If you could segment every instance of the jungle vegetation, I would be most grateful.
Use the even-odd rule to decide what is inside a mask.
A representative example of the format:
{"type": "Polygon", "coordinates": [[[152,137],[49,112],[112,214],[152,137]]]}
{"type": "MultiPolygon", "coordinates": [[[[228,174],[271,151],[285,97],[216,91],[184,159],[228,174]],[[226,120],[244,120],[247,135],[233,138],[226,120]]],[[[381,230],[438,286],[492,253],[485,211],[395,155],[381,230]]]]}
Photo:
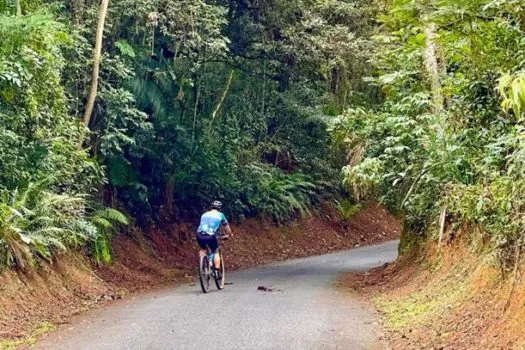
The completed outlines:
{"type": "Polygon", "coordinates": [[[461,226],[490,243],[502,266],[508,269],[519,257],[524,241],[523,197],[525,92],[525,8],[520,0],[100,0],[0,0],[0,265],[23,268],[72,247],[86,247],[97,262],[110,262],[110,237],[131,220],[146,224],[169,218],[192,220],[216,197],[227,203],[226,212],[233,217],[265,216],[277,222],[289,221],[328,200],[354,201],[376,198],[405,219],[404,243],[420,238],[450,239],[461,226]]]}
{"type": "Polygon", "coordinates": [[[277,1],[131,0],[91,1],[1,0],[0,9],[0,262],[5,266],[25,266],[35,258],[47,258],[70,247],[87,246],[97,260],[110,261],[108,238],[117,226],[128,223],[126,216],[145,224],[166,218],[193,219],[215,198],[225,201],[227,214],[235,218],[263,215],[279,223],[305,213],[340,190],[340,171],[345,158],[327,130],[327,124],[355,98],[352,92],[366,89],[361,78],[367,70],[375,8],[366,1],[337,1],[281,0],[277,1]]]}

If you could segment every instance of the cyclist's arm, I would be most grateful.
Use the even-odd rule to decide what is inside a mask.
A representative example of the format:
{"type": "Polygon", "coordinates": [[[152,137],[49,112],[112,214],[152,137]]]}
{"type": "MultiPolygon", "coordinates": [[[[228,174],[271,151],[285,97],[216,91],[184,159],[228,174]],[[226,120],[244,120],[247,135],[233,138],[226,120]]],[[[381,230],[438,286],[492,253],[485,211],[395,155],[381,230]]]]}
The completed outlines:
{"type": "Polygon", "coordinates": [[[231,236],[232,234],[232,230],[230,226],[228,221],[224,215],[223,213],[222,215],[222,226],[223,226],[225,231],[227,235],[231,236]]]}

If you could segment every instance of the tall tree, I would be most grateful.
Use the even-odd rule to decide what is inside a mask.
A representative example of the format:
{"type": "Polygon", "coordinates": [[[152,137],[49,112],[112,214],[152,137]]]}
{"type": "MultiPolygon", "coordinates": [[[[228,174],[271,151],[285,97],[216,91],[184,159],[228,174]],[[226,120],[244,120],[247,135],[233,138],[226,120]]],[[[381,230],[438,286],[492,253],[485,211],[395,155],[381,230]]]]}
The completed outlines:
{"type": "Polygon", "coordinates": [[[433,23],[428,23],[424,26],[425,44],[426,45],[424,55],[425,65],[431,86],[431,91],[433,98],[435,112],[439,112],[443,109],[444,103],[444,99],[442,91],[442,86],[438,58],[438,52],[435,41],[436,37],[436,25],[433,23]]]}
{"type": "Polygon", "coordinates": [[[89,127],[90,122],[93,111],[95,101],[97,93],[100,65],[103,36],[105,22],[108,6],[109,0],[101,0],[99,12],[97,29],[96,33],[95,46],[93,54],[93,63],[91,83],[90,91],[88,97],[86,107],[83,118],[84,126],[89,127]]]}
{"type": "Polygon", "coordinates": [[[16,12],[16,16],[19,17],[22,15],[22,11],[21,7],[20,0],[15,0],[16,12]]]}

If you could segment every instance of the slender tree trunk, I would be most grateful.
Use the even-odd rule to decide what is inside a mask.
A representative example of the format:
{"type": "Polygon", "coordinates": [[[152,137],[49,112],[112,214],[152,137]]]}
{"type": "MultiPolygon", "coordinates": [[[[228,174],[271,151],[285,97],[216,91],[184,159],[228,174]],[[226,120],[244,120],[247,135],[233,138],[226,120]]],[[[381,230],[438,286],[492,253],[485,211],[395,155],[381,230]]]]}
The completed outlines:
{"type": "Polygon", "coordinates": [[[212,114],[212,117],[210,123],[210,129],[213,124],[225,100],[230,88],[233,78],[234,70],[232,69],[229,74],[226,84],[221,97],[214,110],[212,114]]]}
{"type": "Polygon", "coordinates": [[[442,242],[445,230],[446,219],[447,213],[447,206],[445,205],[441,213],[439,221],[440,228],[439,231],[439,240],[438,247],[441,247],[442,242]]]}
{"type": "Polygon", "coordinates": [[[263,78],[262,95],[261,112],[261,116],[265,114],[265,107],[266,89],[266,79],[267,63],[265,58],[263,61],[263,75],[262,80],[263,78]]]}
{"type": "Polygon", "coordinates": [[[96,97],[97,93],[100,64],[102,45],[104,27],[107,11],[109,0],[101,0],[97,30],[96,34],[96,38],[94,51],[93,56],[93,63],[91,85],[85,110],[83,118],[83,122],[86,127],[89,127],[96,97]]]}
{"type": "Polygon", "coordinates": [[[195,101],[193,117],[192,132],[191,149],[194,150],[194,147],[196,135],[196,127],[198,111],[198,107],[200,102],[200,90],[201,86],[199,81],[196,81],[195,94],[195,101]]]}
{"type": "Polygon", "coordinates": [[[425,66],[429,77],[434,105],[434,110],[437,114],[442,111],[444,107],[444,98],[442,90],[442,80],[438,58],[439,53],[435,41],[436,24],[432,23],[427,23],[424,27],[425,40],[426,46],[424,56],[425,66]]]}
{"type": "Polygon", "coordinates": [[[21,17],[22,15],[22,10],[20,0],[15,0],[16,12],[16,17],[21,17]]]}
{"type": "Polygon", "coordinates": [[[151,52],[151,57],[153,57],[155,53],[155,29],[157,28],[153,27],[152,30],[152,35],[151,52]]]}

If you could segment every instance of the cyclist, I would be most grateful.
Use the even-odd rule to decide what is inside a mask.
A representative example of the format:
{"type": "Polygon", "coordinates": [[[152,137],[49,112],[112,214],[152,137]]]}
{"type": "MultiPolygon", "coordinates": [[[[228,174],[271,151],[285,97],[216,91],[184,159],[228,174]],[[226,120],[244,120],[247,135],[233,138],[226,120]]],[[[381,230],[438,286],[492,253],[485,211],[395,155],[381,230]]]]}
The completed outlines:
{"type": "Polygon", "coordinates": [[[213,201],[210,210],[204,213],[201,217],[200,224],[197,231],[197,241],[201,249],[199,253],[201,257],[206,255],[206,249],[208,246],[214,254],[214,266],[217,271],[220,271],[220,257],[218,251],[219,245],[217,237],[217,233],[221,227],[225,227],[226,234],[231,235],[232,231],[224,214],[220,211],[222,207],[222,203],[219,201],[213,201]]]}

